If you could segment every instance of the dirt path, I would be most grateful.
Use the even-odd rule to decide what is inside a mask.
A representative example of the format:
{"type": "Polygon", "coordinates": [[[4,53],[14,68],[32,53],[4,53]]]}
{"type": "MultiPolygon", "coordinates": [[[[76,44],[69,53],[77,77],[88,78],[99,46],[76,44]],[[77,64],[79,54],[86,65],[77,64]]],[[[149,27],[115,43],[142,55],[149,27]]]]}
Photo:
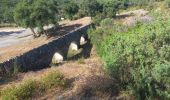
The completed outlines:
{"type": "Polygon", "coordinates": [[[146,23],[151,21],[154,19],[149,15],[149,11],[142,9],[137,9],[139,10],[134,10],[130,11],[126,12],[128,11],[118,14],[117,13],[117,18],[120,19],[119,22],[123,22],[123,25],[132,26],[136,25],[136,23],[141,22],[142,22],[146,23]]]}
{"type": "Polygon", "coordinates": [[[12,57],[18,56],[34,48],[38,47],[51,41],[54,39],[58,38],[63,35],[68,33],[68,32],[72,31],[77,28],[83,26],[81,25],[86,25],[90,23],[91,21],[92,20],[88,17],[86,17],[81,19],[73,21],[68,21],[63,23],[64,25],[58,29],[50,30],[48,31],[50,32],[54,35],[55,35],[54,37],[50,38],[47,39],[44,35],[44,38],[43,36],[39,38],[33,39],[29,38],[28,40],[24,41],[22,41],[12,46],[1,48],[0,49],[0,62],[2,62],[11,58],[12,57]]]}

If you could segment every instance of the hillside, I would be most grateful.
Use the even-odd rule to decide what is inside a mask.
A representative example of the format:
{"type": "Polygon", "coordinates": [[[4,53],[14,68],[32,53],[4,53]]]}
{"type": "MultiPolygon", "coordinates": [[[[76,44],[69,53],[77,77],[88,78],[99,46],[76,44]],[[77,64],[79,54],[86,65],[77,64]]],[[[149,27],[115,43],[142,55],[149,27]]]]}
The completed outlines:
{"type": "MultiPolygon", "coordinates": [[[[0,62],[6,60],[12,57],[20,55],[32,49],[40,46],[46,44],[46,48],[43,50],[38,50],[28,59],[27,56],[20,60],[12,62],[12,64],[7,62],[0,67],[4,69],[10,69],[11,73],[0,77],[0,99],[5,100],[85,100],[170,100],[170,11],[170,0],[85,0],[65,0],[61,1],[55,0],[50,0],[47,2],[44,0],[40,0],[28,2],[23,0],[23,2],[19,2],[13,12],[11,22],[22,27],[33,28],[37,27],[40,31],[39,33],[34,33],[34,38],[12,46],[0,48],[0,62]],[[85,27],[85,31],[79,30],[61,40],[58,38],[84,25],[89,27],[85,27]],[[53,24],[57,27],[46,30],[43,29],[46,24],[53,24]],[[23,68],[26,62],[28,64],[30,70],[19,70],[21,63],[23,68]],[[39,65],[40,65],[41,69],[34,70],[30,69],[39,65]],[[58,39],[57,43],[45,44],[57,39],[58,39]],[[61,41],[62,46],[54,44],[60,44],[61,41]],[[58,27],[56,23],[60,23],[58,27]],[[8,68],[8,65],[13,68],[8,68]],[[51,51],[48,49],[55,49],[51,51]],[[29,62],[29,60],[35,60],[29,62]],[[34,58],[35,55],[37,59],[34,58]]],[[[0,22],[4,24],[5,18],[0,17],[0,22]]]]}
{"type": "Polygon", "coordinates": [[[31,98],[42,100],[47,100],[64,99],[84,99],[84,98],[93,100],[94,99],[115,99],[128,98],[121,93],[119,93],[119,87],[116,81],[107,74],[102,68],[102,63],[101,59],[97,56],[95,49],[93,48],[91,52],[91,56],[90,58],[84,59],[78,58],[78,60],[72,60],[68,61],[63,64],[58,66],[54,66],[51,68],[44,69],[39,71],[33,71],[25,73],[20,73],[15,76],[2,84],[2,82],[0,88],[2,89],[11,85],[18,85],[24,83],[24,81],[41,79],[43,76],[48,74],[54,71],[55,72],[61,72],[64,76],[67,85],[64,89],[59,87],[53,88],[49,90],[41,95],[36,95],[31,98]]]}

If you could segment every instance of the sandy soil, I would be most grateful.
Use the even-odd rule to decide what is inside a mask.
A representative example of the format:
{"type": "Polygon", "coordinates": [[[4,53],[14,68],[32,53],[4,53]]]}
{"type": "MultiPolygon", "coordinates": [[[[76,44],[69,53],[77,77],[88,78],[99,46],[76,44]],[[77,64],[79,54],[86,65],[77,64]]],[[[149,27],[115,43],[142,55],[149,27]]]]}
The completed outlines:
{"type": "MultiPolygon", "coordinates": [[[[63,35],[68,33],[68,32],[72,31],[77,28],[83,26],[81,25],[86,25],[90,23],[91,23],[91,18],[87,17],[73,21],[66,21],[61,24],[63,24],[61,28],[55,32],[56,36],[54,37],[48,38],[48,39],[44,36],[43,36],[39,38],[33,39],[29,39],[26,41],[20,42],[12,46],[1,48],[0,49],[0,62],[6,61],[7,60],[11,58],[12,57],[18,56],[34,48],[36,48],[53,40],[54,39],[58,38],[63,35]]],[[[12,29],[9,29],[10,32],[12,29]]],[[[13,29],[15,30],[16,30],[18,29],[13,29]]]]}

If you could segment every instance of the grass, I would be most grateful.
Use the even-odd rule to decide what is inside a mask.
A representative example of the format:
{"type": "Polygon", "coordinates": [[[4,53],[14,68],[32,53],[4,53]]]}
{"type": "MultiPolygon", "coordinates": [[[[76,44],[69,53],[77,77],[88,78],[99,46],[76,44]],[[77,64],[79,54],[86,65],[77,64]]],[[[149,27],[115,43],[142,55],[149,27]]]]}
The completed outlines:
{"type": "Polygon", "coordinates": [[[56,87],[63,87],[64,89],[65,85],[65,82],[64,77],[60,72],[56,72],[52,71],[48,73],[41,78],[42,79],[37,80],[31,79],[23,81],[21,84],[15,85],[10,85],[2,89],[0,93],[0,99],[5,100],[29,100],[33,98],[38,95],[40,96],[44,94],[46,91],[56,87]]]}
{"type": "Polygon", "coordinates": [[[85,64],[84,58],[82,57],[78,59],[78,63],[81,64],[85,64]]]}

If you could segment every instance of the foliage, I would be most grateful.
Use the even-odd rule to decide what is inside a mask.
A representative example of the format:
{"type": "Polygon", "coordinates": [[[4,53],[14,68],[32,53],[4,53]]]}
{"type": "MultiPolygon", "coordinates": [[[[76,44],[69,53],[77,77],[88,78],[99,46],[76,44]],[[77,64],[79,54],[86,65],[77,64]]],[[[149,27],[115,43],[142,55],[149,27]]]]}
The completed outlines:
{"type": "Polygon", "coordinates": [[[42,79],[38,80],[34,80],[32,79],[24,81],[22,84],[16,85],[11,85],[2,89],[0,93],[0,98],[3,100],[28,100],[32,99],[35,95],[38,96],[36,95],[41,95],[47,91],[48,90],[58,86],[63,87],[65,87],[65,82],[63,78],[63,75],[61,73],[57,72],[49,72],[49,73],[42,77],[42,79]]]}
{"type": "Polygon", "coordinates": [[[64,86],[65,85],[64,81],[62,81],[64,77],[61,73],[57,72],[58,73],[54,72],[50,72],[49,74],[42,78],[42,82],[44,87],[45,85],[45,89],[49,89],[55,87],[59,85],[60,86],[64,86]]]}
{"type": "MultiPolygon", "coordinates": [[[[163,0],[50,0],[47,2],[43,0],[1,0],[0,3],[0,23],[13,23],[14,21],[14,17],[13,19],[14,14],[14,10],[16,7],[16,5],[20,5],[17,3],[26,2],[26,1],[31,2],[26,6],[33,6],[29,8],[31,8],[35,10],[40,11],[38,10],[51,10],[51,6],[52,6],[50,2],[53,1],[53,7],[55,6],[57,9],[58,13],[57,17],[65,17],[70,19],[79,18],[86,16],[90,16],[94,17],[99,14],[102,14],[106,17],[104,18],[110,17],[114,17],[115,15],[119,10],[120,9],[125,9],[130,6],[139,6],[144,7],[149,6],[154,6],[154,2],[163,1],[165,1],[163,0]],[[37,6],[35,9],[33,5],[31,4],[35,2],[37,2],[37,6]],[[46,6],[41,8],[40,5],[42,5],[42,6],[46,5],[46,6]],[[43,5],[42,4],[42,2],[44,2],[43,5]],[[48,5],[49,4],[51,5],[48,5]]],[[[169,4],[169,0],[168,0],[164,0],[167,1],[167,4],[169,4]]],[[[50,14],[47,16],[52,17],[54,17],[50,14]]],[[[47,18],[44,16],[41,18],[45,17],[44,21],[47,18]]],[[[45,12],[47,11],[43,11],[45,12]]],[[[38,14],[40,14],[39,12],[38,14]]]]}
{"type": "Polygon", "coordinates": [[[85,14],[90,16],[94,16],[97,14],[95,13],[101,12],[102,8],[103,7],[99,4],[100,3],[96,1],[98,0],[86,0],[83,2],[82,9],[84,9],[85,14]]]}
{"type": "Polygon", "coordinates": [[[116,0],[112,0],[114,1],[110,1],[103,4],[103,12],[105,16],[106,14],[106,17],[111,17],[109,18],[115,17],[117,12],[119,8],[119,6],[120,4],[118,3],[121,3],[116,0]]]}
{"type": "Polygon", "coordinates": [[[95,26],[100,26],[100,22],[101,22],[103,18],[104,18],[106,17],[102,14],[100,13],[98,14],[94,17],[92,18],[93,22],[93,24],[97,25],[95,26]]]}
{"type": "Polygon", "coordinates": [[[47,3],[46,0],[42,0],[30,1],[24,0],[19,3],[18,4],[14,12],[14,18],[16,23],[20,26],[27,28],[31,28],[31,29],[34,34],[34,36],[37,36],[35,32],[34,33],[34,28],[36,27],[40,28],[38,29],[45,33],[43,27],[46,25],[52,24],[56,24],[56,19],[57,7],[56,9],[57,3],[53,0],[49,0],[47,3]]]}
{"type": "Polygon", "coordinates": [[[165,0],[167,4],[167,5],[170,9],[170,0],[165,0]]]}
{"type": "Polygon", "coordinates": [[[113,23],[113,19],[109,18],[105,18],[107,19],[103,19],[100,24],[101,27],[104,28],[108,28],[112,27],[113,23]]]}
{"type": "Polygon", "coordinates": [[[24,81],[26,82],[22,84],[17,87],[18,86],[10,86],[1,91],[1,99],[4,100],[18,100],[27,99],[31,99],[31,97],[35,91],[36,89],[36,85],[35,81],[31,80],[27,80],[29,81],[24,81]]]}
{"type": "Polygon", "coordinates": [[[0,3],[0,23],[14,23],[13,14],[13,9],[14,9],[16,5],[20,0],[1,0],[0,3]]]}
{"type": "Polygon", "coordinates": [[[67,18],[69,19],[73,19],[74,16],[78,13],[79,7],[77,4],[70,2],[71,3],[67,3],[65,4],[63,10],[64,8],[64,12],[67,18]]]}
{"type": "MultiPolygon", "coordinates": [[[[97,51],[105,63],[105,69],[112,74],[114,78],[116,78],[124,89],[128,88],[132,90],[134,94],[137,98],[142,100],[147,99],[160,99],[165,100],[170,98],[170,62],[170,34],[169,36],[170,28],[170,20],[166,21],[168,20],[158,18],[154,22],[145,24],[139,23],[136,27],[130,28],[120,31],[115,30],[115,28],[111,28],[106,30],[104,29],[97,29],[96,31],[92,31],[90,34],[92,41],[96,46],[97,51]]],[[[124,26],[120,26],[118,27],[122,27],[124,26]]]]}

